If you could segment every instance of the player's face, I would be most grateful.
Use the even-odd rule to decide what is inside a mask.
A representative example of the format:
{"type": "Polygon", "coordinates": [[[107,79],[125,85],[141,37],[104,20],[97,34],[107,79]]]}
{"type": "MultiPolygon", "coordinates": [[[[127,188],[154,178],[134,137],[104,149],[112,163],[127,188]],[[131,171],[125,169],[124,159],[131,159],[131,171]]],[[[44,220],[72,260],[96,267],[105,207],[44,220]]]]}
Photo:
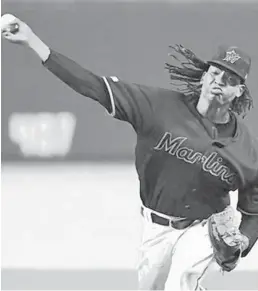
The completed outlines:
{"type": "Polygon", "coordinates": [[[241,84],[241,79],[235,74],[231,72],[216,66],[210,66],[207,72],[203,76],[201,81],[202,87],[201,95],[209,101],[213,101],[215,99],[218,103],[222,105],[229,104],[236,98],[241,96],[244,90],[245,85],[241,84]]]}

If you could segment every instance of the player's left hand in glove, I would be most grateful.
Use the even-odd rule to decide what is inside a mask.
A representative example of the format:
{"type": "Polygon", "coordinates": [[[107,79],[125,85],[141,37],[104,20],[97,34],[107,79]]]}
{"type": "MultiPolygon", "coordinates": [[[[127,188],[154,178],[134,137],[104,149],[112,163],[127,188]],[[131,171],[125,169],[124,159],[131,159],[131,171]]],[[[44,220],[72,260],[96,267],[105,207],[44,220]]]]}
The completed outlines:
{"type": "Polygon", "coordinates": [[[237,265],[241,256],[242,252],[248,247],[249,242],[247,237],[241,234],[235,222],[234,211],[232,207],[227,207],[223,212],[213,215],[209,218],[208,223],[209,235],[212,245],[214,254],[214,258],[223,271],[231,272],[237,265]]]}

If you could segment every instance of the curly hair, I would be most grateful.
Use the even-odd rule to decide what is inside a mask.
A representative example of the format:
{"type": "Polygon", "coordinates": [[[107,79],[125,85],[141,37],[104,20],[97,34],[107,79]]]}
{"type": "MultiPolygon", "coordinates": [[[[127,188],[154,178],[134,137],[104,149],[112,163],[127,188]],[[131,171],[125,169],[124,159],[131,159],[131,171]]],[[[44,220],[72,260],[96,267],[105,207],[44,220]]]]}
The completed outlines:
{"type": "MultiPolygon", "coordinates": [[[[200,97],[201,89],[202,85],[200,83],[203,73],[207,71],[210,65],[198,57],[190,50],[181,45],[168,46],[174,52],[168,55],[175,61],[179,62],[181,64],[178,66],[169,63],[165,63],[165,67],[168,71],[170,76],[171,84],[176,87],[176,90],[182,93],[187,96],[191,99],[195,100],[200,97]]],[[[248,112],[253,108],[253,99],[248,88],[245,85],[245,90],[242,95],[238,98],[234,99],[231,104],[230,109],[231,110],[244,118],[248,112]]],[[[244,84],[244,81],[241,83],[244,84]]]]}

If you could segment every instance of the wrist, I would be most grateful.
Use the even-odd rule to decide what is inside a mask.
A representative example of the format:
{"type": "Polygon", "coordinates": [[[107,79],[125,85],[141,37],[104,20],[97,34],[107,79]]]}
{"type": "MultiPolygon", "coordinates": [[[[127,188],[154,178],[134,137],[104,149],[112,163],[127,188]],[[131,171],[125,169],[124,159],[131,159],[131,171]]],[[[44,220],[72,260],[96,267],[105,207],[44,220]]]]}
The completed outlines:
{"type": "Polygon", "coordinates": [[[44,63],[48,58],[50,54],[50,48],[36,35],[32,32],[30,37],[29,38],[28,43],[28,47],[32,49],[40,58],[44,63]]]}

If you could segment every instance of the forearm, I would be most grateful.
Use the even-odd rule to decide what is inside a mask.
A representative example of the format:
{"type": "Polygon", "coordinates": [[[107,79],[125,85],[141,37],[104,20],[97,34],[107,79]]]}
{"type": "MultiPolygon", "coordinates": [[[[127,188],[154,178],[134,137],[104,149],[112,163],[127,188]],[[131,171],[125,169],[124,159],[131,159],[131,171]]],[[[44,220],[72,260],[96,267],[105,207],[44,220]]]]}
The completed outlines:
{"type": "Polygon", "coordinates": [[[249,240],[249,244],[248,248],[244,251],[242,256],[246,256],[249,253],[256,242],[258,238],[258,215],[248,215],[242,214],[242,219],[239,228],[242,234],[246,236],[249,240]]]}
{"type": "Polygon", "coordinates": [[[43,62],[44,62],[49,58],[50,52],[50,48],[38,37],[33,33],[32,32],[30,39],[28,43],[28,45],[39,57],[42,61],[43,62]]]}

